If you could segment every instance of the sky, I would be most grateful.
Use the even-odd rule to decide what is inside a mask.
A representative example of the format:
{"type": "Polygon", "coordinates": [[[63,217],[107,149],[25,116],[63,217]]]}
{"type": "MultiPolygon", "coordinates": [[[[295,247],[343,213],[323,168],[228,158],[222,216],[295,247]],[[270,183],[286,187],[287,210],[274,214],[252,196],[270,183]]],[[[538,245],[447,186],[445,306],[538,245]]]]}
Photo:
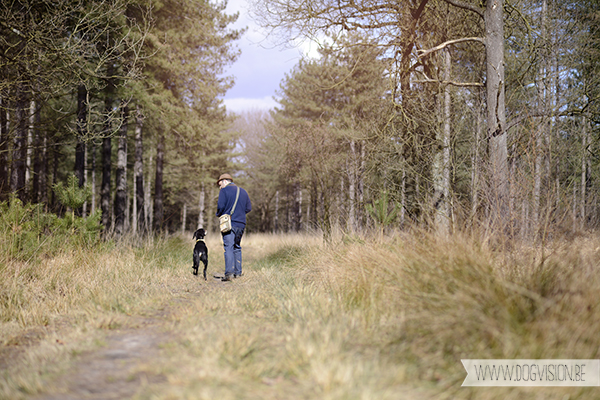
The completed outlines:
{"type": "Polygon", "coordinates": [[[274,40],[267,38],[264,32],[249,16],[247,0],[229,0],[226,9],[227,15],[239,11],[240,15],[236,24],[232,25],[233,29],[247,27],[247,31],[240,40],[236,42],[241,51],[241,55],[236,62],[226,70],[225,75],[235,77],[235,86],[227,92],[224,98],[224,102],[228,111],[232,111],[237,113],[255,110],[266,110],[274,108],[277,104],[273,98],[278,90],[281,82],[284,77],[299,61],[302,55],[311,48],[305,45],[294,48],[286,48],[281,45],[277,45],[274,40]]]}

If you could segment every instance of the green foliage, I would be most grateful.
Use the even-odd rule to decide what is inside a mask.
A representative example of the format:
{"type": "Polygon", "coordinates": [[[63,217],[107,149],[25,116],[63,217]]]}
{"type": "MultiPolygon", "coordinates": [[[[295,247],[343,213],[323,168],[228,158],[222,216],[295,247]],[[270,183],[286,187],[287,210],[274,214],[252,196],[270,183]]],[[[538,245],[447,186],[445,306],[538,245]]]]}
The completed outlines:
{"type": "Polygon", "coordinates": [[[44,212],[42,204],[24,205],[14,195],[9,202],[0,202],[0,251],[0,264],[5,264],[9,260],[14,259],[25,261],[37,262],[43,257],[52,256],[71,248],[91,247],[98,243],[99,236],[101,229],[100,221],[101,213],[95,213],[86,218],[76,217],[68,213],[64,218],[60,218],[56,215],[44,212]]]}
{"type": "Polygon", "coordinates": [[[83,206],[84,203],[91,197],[92,191],[90,187],[86,185],[79,188],[78,179],[75,175],[70,175],[65,186],[61,181],[53,186],[54,191],[63,205],[72,209],[77,209],[83,206]]]}
{"type": "Polygon", "coordinates": [[[381,235],[383,233],[384,229],[392,223],[393,223],[396,218],[398,213],[399,207],[397,203],[392,204],[391,209],[387,191],[384,190],[381,194],[380,198],[373,201],[373,204],[367,204],[366,208],[369,214],[376,222],[379,226],[381,235]]]}

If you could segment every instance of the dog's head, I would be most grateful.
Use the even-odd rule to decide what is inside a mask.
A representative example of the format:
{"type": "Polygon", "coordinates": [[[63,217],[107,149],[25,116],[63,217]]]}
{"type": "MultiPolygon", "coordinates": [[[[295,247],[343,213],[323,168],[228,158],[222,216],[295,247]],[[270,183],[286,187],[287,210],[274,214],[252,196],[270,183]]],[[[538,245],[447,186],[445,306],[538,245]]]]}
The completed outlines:
{"type": "Polygon", "coordinates": [[[201,228],[194,232],[193,237],[195,239],[204,239],[205,235],[206,235],[206,231],[203,229],[201,228]]]}

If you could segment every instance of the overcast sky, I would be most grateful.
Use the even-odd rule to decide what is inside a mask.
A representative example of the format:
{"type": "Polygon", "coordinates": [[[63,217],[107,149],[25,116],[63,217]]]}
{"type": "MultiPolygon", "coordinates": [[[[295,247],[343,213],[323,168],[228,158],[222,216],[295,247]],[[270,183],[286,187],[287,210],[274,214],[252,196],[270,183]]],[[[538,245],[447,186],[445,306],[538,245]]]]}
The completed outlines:
{"type": "Polygon", "coordinates": [[[267,110],[274,107],[278,104],[273,99],[285,74],[291,70],[299,61],[302,53],[300,48],[286,48],[276,45],[270,39],[266,38],[264,33],[251,19],[248,12],[248,6],[246,0],[229,0],[226,11],[229,15],[239,10],[240,15],[237,22],[232,28],[248,27],[247,33],[236,43],[242,52],[238,60],[226,70],[226,75],[233,75],[235,79],[235,86],[228,91],[224,99],[227,110],[235,112],[240,112],[255,109],[267,110]]]}

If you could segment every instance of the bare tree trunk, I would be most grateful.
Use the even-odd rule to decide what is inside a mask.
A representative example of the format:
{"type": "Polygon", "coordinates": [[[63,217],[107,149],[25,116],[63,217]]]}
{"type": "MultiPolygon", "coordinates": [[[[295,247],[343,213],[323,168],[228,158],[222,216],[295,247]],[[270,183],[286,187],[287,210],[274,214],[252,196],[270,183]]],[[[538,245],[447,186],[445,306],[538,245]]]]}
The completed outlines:
{"type": "Polygon", "coordinates": [[[132,194],[131,198],[132,202],[131,208],[132,206],[131,221],[131,232],[132,232],[134,236],[136,236],[138,232],[138,224],[137,215],[138,215],[136,199],[136,188],[135,181],[132,188],[132,194]]]}
{"type": "Polygon", "coordinates": [[[30,100],[27,109],[28,116],[27,117],[27,154],[25,164],[25,191],[27,192],[29,200],[33,199],[33,192],[31,189],[31,182],[33,165],[33,116],[35,108],[35,100],[30,100]]]}
{"type": "Polygon", "coordinates": [[[279,230],[279,190],[277,190],[275,196],[275,208],[274,227],[274,231],[276,234],[279,230]]]}
{"type": "MultiPolygon", "coordinates": [[[[216,204],[210,203],[210,204],[207,208],[206,206],[207,214],[206,226],[205,230],[208,232],[212,232],[216,221],[215,213],[212,211],[216,209],[216,204]]],[[[210,199],[214,199],[214,192],[216,188],[212,185],[209,185],[207,191],[207,198],[210,199]]]]}
{"type": "MultiPolygon", "coordinates": [[[[74,173],[78,180],[79,187],[83,187],[85,184],[85,159],[86,147],[84,139],[87,135],[87,88],[83,85],[78,85],[77,106],[77,141],[75,151],[75,156],[74,173]]],[[[83,215],[83,208],[76,210],[78,215],[83,215]]]]}
{"type": "Polygon", "coordinates": [[[573,184],[572,201],[572,208],[571,213],[572,211],[572,231],[576,231],[578,229],[577,212],[577,185],[573,184]]]}
{"type": "MultiPolygon", "coordinates": [[[[86,143],[84,154],[84,173],[83,175],[84,179],[84,184],[86,184],[87,186],[88,180],[88,161],[89,155],[88,147],[89,147],[86,143]]],[[[82,208],[82,216],[85,217],[88,215],[88,201],[86,200],[83,205],[82,208]]]]}
{"type": "Polygon", "coordinates": [[[505,107],[504,51],[503,0],[488,0],[486,4],[485,17],[486,43],[486,75],[487,107],[487,131],[489,142],[491,197],[490,212],[492,228],[503,231],[508,227],[509,217],[509,178],[507,142],[505,107]]]}
{"type": "Polygon", "coordinates": [[[26,95],[23,88],[21,84],[17,87],[15,114],[15,133],[13,145],[11,172],[11,192],[15,194],[21,201],[26,202],[25,183],[26,156],[27,150],[26,142],[27,140],[27,121],[25,113],[27,103],[26,99],[26,95]]]}
{"type": "Polygon", "coordinates": [[[116,177],[115,182],[116,186],[116,190],[114,206],[115,220],[115,233],[122,236],[125,232],[125,226],[127,202],[127,176],[126,172],[127,162],[127,141],[128,119],[128,106],[124,105],[122,108],[122,116],[121,127],[119,131],[119,137],[117,155],[116,177]]]}
{"type": "Polygon", "coordinates": [[[33,202],[34,194],[32,189],[33,165],[33,152],[34,130],[34,119],[36,103],[35,100],[30,100],[28,110],[27,144],[26,166],[25,179],[25,185],[29,200],[33,202]]]}
{"type": "Polygon", "coordinates": [[[406,210],[407,204],[406,187],[407,179],[406,174],[406,170],[405,166],[402,167],[401,190],[401,196],[400,219],[400,223],[402,227],[404,227],[406,220],[406,210]]]}
{"type": "MultiPolygon", "coordinates": [[[[436,204],[434,204],[435,210],[435,223],[437,231],[443,235],[449,234],[450,230],[450,209],[449,205],[450,167],[450,149],[451,117],[450,112],[451,104],[450,89],[449,85],[445,85],[443,91],[443,128],[440,140],[441,150],[436,156],[436,160],[433,165],[437,165],[433,172],[433,179],[436,187],[435,194],[436,204]]],[[[444,81],[451,81],[451,58],[449,50],[445,49],[443,52],[444,56],[444,81]]]]}
{"type": "Polygon", "coordinates": [[[350,233],[354,233],[356,230],[356,188],[357,170],[356,172],[357,158],[356,145],[354,140],[350,140],[350,164],[348,170],[349,189],[348,190],[349,195],[348,204],[349,208],[348,213],[348,220],[347,227],[350,233]]]}
{"type": "Polygon", "coordinates": [[[290,232],[293,228],[293,226],[291,222],[290,211],[290,206],[293,210],[292,212],[295,213],[295,209],[294,209],[293,202],[293,193],[291,197],[290,194],[290,186],[286,184],[285,203],[284,201],[285,207],[285,226],[283,227],[282,228],[285,233],[290,232]],[[292,204],[291,206],[289,205],[292,204]]]}
{"type": "Polygon", "coordinates": [[[85,144],[84,139],[87,134],[87,88],[83,85],[78,85],[77,108],[77,141],[75,155],[75,162],[74,171],[79,183],[79,187],[81,187],[85,184],[84,180],[85,158],[85,144]]]}
{"type": "MultiPolygon", "coordinates": [[[[560,81],[560,68],[559,64],[560,52],[558,48],[560,30],[557,22],[551,31],[555,34],[551,34],[552,38],[553,75],[553,86],[551,91],[554,95],[552,102],[551,110],[557,110],[560,103],[561,90],[560,81]]],[[[560,180],[560,164],[558,157],[552,156],[551,151],[548,156],[552,157],[553,166],[555,173],[556,205],[555,204],[556,210],[560,210],[561,198],[561,194],[560,189],[561,185],[560,180]]],[[[558,119],[554,112],[551,121],[551,128],[548,136],[553,140],[555,140],[554,128],[558,120],[558,119]]],[[[556,15],[557,4],[557,0],[553,0],[551,4],[554,11],[552,14],[556,15]]],[[[554,17],[553,21],[557,21],[554,17]]]]}
{"type": "Polygon", "coordinates": [[[31,202],[36,203],[41,202],[42,197],[42,191],[46,189],[44,184],[46,178],[43,176],[45,145],[45,135],[42,135],[41,128],[41,121],[40,108],[39,101],[33,111],[34,113],[32,120],[33,132],[33,146],[34,150],[33,155],[33,164],[32,191],[31,202]]]}
{"type": "Polygon", "coordinates": [[[0,201],[5,200],[9,191],[9,171],[8,167],[9,137],[8,114],[8,100],[4,92],[0,98],[0,201]]]}
{"type": "Polygon", "coordinates": [[[547,50],[547,34],[546,30],[547,18],[547,1],[543,0],[542,3],[540,23],[541,25],[541,54],[536,85],[537,89],[538,113],[542,116],[536,133],[535,144],[534,188],[533,192],[532,223],[533,233],[536,237],[540,232],[539,219],[540,221],[541,190],[543,178],[543,165],[545,157],[544,144],[548,142],[546,126],[546,118],[544,115],[547,110],[546,106],[547,62],[548,53],[547,50]]]}
{"type": "Polygon", "coordinates": [[[325,243],[331,243],[332,235],[332,228],[331,207],[331,203],[330,199],[326,197],[324,192],[322,189],[320,195],[323,219],[322,217],[322,224],[323,238],[325,243]]]}
{"type": "Polygon", "coordinates": [[[582,145],[581,168],[581,175],[580,198],[580,229],[585,231],[586,227],[586,222],[587,216],[586,212],[587,196],[587,183],[588,177],[587,173],[588,169],[588,148],[589,144],[588,121],[584,117],[582,127],[582,145]]]}
{"type": "Polygon", "coordinates": [[[105,231],[109,231],[111,224],[110,202],[111,194],[111,164],[112,148],[111,137],[112,131],[109,114],[111,112],[112,102],[111,93],[108,92],[105,99],[105,110],[106,114],[105,119],[105,136],[102,143],[102,172],[101,195],[101,201],[102,223],[105,231]]]}
{"type": "Polygon", "coordinates": [[[187,214],[187,204],[184,203],[183,205],[182,214],[182,220],[181,231],[183,235],[185,233],[187,214]]]}
{"type": "MultiPolygon", "coordinates": [[[[58,183],[58,176],[59,152],[57,147],[55,143],[52,148],[53,148],[53,161],[52,172],[53,170],[52,187],[58,183]]],[[[52,190],[51,199],[51,209],[57,212],[59,208],[57,205],[55,192],[52,190]]]]}
{"type": "Polygon", "coordinates": [[[92,188],[91,201],[91,208],[90,212],[93,213],[95,212],[97,206],[96,201],[96,146],[92,141],[91,148],[91,184],[92,188]]]}
{"type": "Polygon", "coordinates": [[[336,207],[337,215],[332,215],[332,223],[337,225],[338,227],[342,227],[346,226],[348,220],[344,220],[347,215],[345,196],[346,193],[344,176],[342,175],[340,179],[340,190],[337,196],[337,203],[336,207]]]}
{"type": "Polygon", "coordinates": [[[361,141],[360,158],[360,165],[358,173],[358,209],[357,216],[358,222],[357,227],[362,230],[365,226],[364,206],[364,179],[366,167],[366,150],[365,141],[361,141]]]}
{"type": "Polygon", "coordinates": [[[197,225],[197,229],[204,228],[204,224],[205,202],[205,185],[206,184],[202,183],[199,198],[199,211],[197,225]]]}
{"type": "Polygon", "coordinates": [[[49,173],[48,140],[48,134],[44,132],[42,141],[41,162],[40,174],[39,181],[40,188],[39,193],[39,201],[46,206],[46,213],[48,210],[48,177],[49,173]]]}
{"type": "Polygon", "coordinates": [[[154,211],[154,227],[156,231],[161,231],[163,227],[163,220],[164,216],[163,205],[163,167],[164,153],[165,139],[162,133],[159,136],[157,146],[155,184],[154,211]]]}
{"type": "Polygon", "coordinates": [[[311,201],[312,196],[311,195],[309,191],[309,198],[307,202],[306,215],[305,231],[309,231],[312,226],[311,227],[311,223],[312,213],[311,215],[312,209],[311,210],[312,199],[311,201]]]}
{"type": "Polygon", "coordinates": [[[135,217],[136,223],[134,230],[143,235],[146,233],[145,201],[144,192],[143,159],[143,138],[142,134],[143,122],[143,117],[139,104],[136,109],[135,143],[135,161],[134,168],[135,190],[134,202],[135,206],[135,217]]]}
{"type": "MultiPolygon", "coordinates": [[[[452,211],[451,208],[450,184],[451,162],[451,100],[450,85],[446,85],[444,89],[444,124],[443,139],[442,143],[443,147],[443,206],[444,219],[443,228],[445,233],[450,233],[450,219],[452,211]]],[[[445,56],[445,79],[450,82],[451,79],[451,57],[450,52],[447,48],[444,52],[445,56]]]]}
{"type": "Polygon", "coordinates": [[[302,230],[303,220],[302,215],[302,206],[303,202],[302,195],[302,189],[298,183],[297,185],[297,222],[296,231],[299,232],[302,230]]]}
{"type": "Polygon", "coordinates": [[[152,228],[153,208],[151,190],[151,184],[152,180],[151,177],[151,173],[153,165],[152,160],[152,154],[150,154],[149,159],[147,170],[148,172],[144,196],[145,200],[144,202],[145,208],[145,217],[146,215],[145,223],[146,231],[148,231],[152,228]]]}

